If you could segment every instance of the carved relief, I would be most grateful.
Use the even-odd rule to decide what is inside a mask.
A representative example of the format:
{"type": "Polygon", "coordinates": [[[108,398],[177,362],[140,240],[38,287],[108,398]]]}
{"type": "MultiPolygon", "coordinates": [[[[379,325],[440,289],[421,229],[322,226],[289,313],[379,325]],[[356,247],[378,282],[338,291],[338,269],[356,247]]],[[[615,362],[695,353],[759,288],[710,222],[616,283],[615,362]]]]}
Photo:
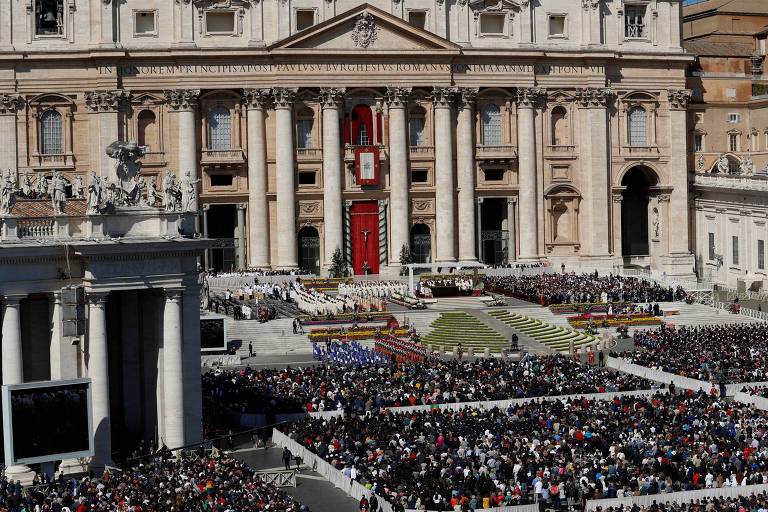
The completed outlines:
{"type": "Polygon", "coordinates": [[[433,102],[436,107],[450,107],[458,92],[458,87],[448,87],[434,86],[431,97],[433,102]]]}
{"type": "Polygon", "coordinates": [[[272,90],[272,94],[274,102],[276,108],[290,108],[292,105],[295,97],[298,90],[297,88],[279,87],[274,87],[272,90]]]}
{"type": "Polygon", "coordinates": [[[577,89],[575,95],[579,106],[586,107],[606,108],[608,105],[614,94],[609,88],[595,88],[589,87],[587,88],[577,89]]]}
{"type": "Polygon", "coordinates": [[[476,97],[479,91],[479,88],[459,87],[457,91],[457,102],[460,109],[470,108],[474,107],[476,97]]]}
{"type": "Polygon", "coordinates": [[[120,104],[120,100],[130,97],[130,92],[120,89],[115,90],[105,90],[85,91],[85,100],[89,111],[94,112],[114,112],[118,110],[120,104]]]}
{"type": "Polygon", "coordinates": [[[255,109],[265,109],[269,103],[271,90],[267,88],[245,88],[243,102],[246,108],[255,109]]]}
{"type": "Polygon", "coordinates": [[[412,199],[411,204],[411,209],[414,215],[426,215],[434,213],[433,199],[412,199]]]}
{"type": "Polygon", "coordinates": [[[387,86],[387,91],[386,93],[387,101],[391,107],[402,107],[406,106],[408,99],[412,89],[409,87],[397,87],[387,86]]]}
{"type": "Polygon", "coordinates": [[[518,88],[516,92],[516,102],[519,107],[526,107],[533,108],[539,105],[544,96],[544,91],[540,88],[532,87],[530,88],[518,88]]]}
{"type": "Polygon", "coordinates": [[[670,108],[680,110],[685,110],[692,97],[692,91],[688,89],[675,89],[671,90],[668,90],[668,100],[670,104],[670,108]]]}
{"type": "Polygon", "coordinates": [[[362,48],[367,48],[373,45],[377,37],[378,28],[372,15],[367,12],[363,12],[356,17],[355,22],[351,36],[354,44],[362,48]]]}
{"type": "Polygon", "coordinates": [[[15,94],[0,94],[0,114],[13,114],[20,110],[24,105],[24,101],[19,95],[15,94]]]}
{"type": "Polygon", "coordinates": [[[328,88],[321,88],[320,91],[319,97],[321,105],[325,108],[330,108],[337,107],[342,100],[346,89],[342,87],[330,87],[328,88]]]}
{"type": "Polygon", "coordinates": [[[163,92],[166,102],[171,110],[191,110],[197,108],[200,93],[200,89],[172,89],[170,90],[164,90],[163,92]]]}
{"type": "Polygon", "coordinates": [[[317,217],[322,216],[322,205],[320,201],[299,201],[299,212],[301,217],[317,217]]]}

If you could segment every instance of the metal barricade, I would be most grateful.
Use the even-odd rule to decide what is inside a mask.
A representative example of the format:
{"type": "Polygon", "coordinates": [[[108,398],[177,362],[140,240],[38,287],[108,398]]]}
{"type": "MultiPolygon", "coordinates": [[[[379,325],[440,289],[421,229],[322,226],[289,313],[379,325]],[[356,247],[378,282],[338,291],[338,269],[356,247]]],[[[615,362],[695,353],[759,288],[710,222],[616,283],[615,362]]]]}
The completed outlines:
{"type": "Polygon", "coordinates": [[[284,487],[296,487],[296,473],[292,470],[280,470],[276,471],[258,471],[256,472],[266,483],[271,484],[279,488],[284,487]]]}

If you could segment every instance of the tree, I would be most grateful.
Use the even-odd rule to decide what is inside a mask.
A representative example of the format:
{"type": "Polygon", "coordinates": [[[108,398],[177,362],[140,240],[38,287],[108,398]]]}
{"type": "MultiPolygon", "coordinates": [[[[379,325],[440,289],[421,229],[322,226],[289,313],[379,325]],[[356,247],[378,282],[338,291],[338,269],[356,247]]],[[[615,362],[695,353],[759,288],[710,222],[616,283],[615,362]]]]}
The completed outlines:
{"type": "Polygon", "coordinates": [[[400,275],[403,276],[408,275],[408,270],[405,265],[412,263],[412,256],[408,244],[404,243],[401,248],[400,253],[400,260],[401,264],[400,275]]]}
{"type": "Polygon", "coordinates": [[[337,247],[333,254],[331,263],[330,270],[331,277],[347,277],[347,266],[341,251],[340,248],[337,247]]]}

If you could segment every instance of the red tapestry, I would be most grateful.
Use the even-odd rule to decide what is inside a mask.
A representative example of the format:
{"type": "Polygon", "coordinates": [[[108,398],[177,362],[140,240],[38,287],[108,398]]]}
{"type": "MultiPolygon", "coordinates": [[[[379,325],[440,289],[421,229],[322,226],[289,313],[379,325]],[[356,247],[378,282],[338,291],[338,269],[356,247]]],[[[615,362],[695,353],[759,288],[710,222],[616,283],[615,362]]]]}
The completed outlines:
{"type": "Polygon", "coordinates": [[[380,170],[379,147],[357,147],[354,149],[355,161],[355,177],[358,184],[363,185],[378,185],[380,178],[380,170]]]}
{"type": "Polygon", "coordinates": [[[379,227],[378,204],[377,200],[367,202],[354,202],[350,210],[351,217],[350,230],[352,253],[352,265],[355,275],[364,274],[364,266],[367,262],[371,274],[379,274],[379,227]]]}

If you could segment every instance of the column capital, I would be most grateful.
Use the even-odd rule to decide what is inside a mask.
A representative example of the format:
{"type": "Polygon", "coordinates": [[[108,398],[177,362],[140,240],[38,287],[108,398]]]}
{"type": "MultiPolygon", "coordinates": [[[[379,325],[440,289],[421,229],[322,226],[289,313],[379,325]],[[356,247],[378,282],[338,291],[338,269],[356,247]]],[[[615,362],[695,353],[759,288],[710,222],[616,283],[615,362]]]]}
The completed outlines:
{"type": "Polygon", "coordinates": [[[319,98],[322,108],[338,108],[343,98],[344,93],[346,92],[346,88],[342,87],[330,87],[326,88],[320,88],[319,98]]]}
{"type": "Polygon", "coordinates": [[[600,6],[600,0],[582,0],[582,8],[585,10],[595,10],[599,8],[600,6]]]}
{"type": "Polygon", "coordinates": [[[27,298],[27,294],[8,294],[0,296],[2,300],[4,306],[18,307],[21,300],[27,298]]]}
{"type": "Polygon", "coordinates": [[[121,100],[126,99],[130,97],[130,92],[123,89],[115,89],[113,90],[99,90],[87,91],[84,93],[86,105],[89,112],[115,112],[119,109],[121,100]]]}
{"type": "Polygon", "coordinates": [[[267,88],[245,88],[243,102],[248,110],[262,110],[266,108],[270,101],[271,89],[267,88]]]}
{"type": "Polygon", "coordinates": [[[476,97],[479,91],[479,88],[473,87],[459,87],[456,94],[458,107],[461,109],[473,108],[476,100],[476,97]]]}
{"type": "Polygon", "coordinates": [[[165,298],[166,302],[173,302],[171,303],[179,302],[182,298],[184,290],[181,288],[165,288],[164,290],[165,298]]]}
{"type": "Polygon", "coordinates": [[[545,91],[541,88],[533,87],[527,88],[518,88],[516,92],[516,103],[519,108],[535,108],[540,102],[543,99],[545,91]]]}
{"type": "Polygon", "coordinates": [[[692,91],[688,89],[671,89],[667,91],[668,101],[670,105],[670,110],[686,110],[689,103],[692,97],[692,91]]]}
{"type": "Polygon", "coordinates": [[[386,208],[389,202],[389,200],[387,199],[382,199],[378,200],[378,207],[381,208],[386,208]]]}
{"type": "Polygon", "coordinates": [[[201,207],[203,211],[209,211],[210,209],[210,204],[208,203],[204,203],[206,204],[202,204],[201,207]]]}
{"type": "Polygon", "coordinates": [[[431,97],[435,108],[450,108],[452,103],[458,92],[458,88],[451,86],[446,87],[438,86],[434,86],[431,97]]]}
{"type": "Polygon", "coordinates": [[[517,203],[517,197],[507,197],[506,200],[508,206],[511,205],[513,205],[517,203]]]}
{"type": "Polygon", "coordinates": [[[386,96],[387,98],[387,102],[390,108],[404,108],[407,104],[408,98],[411,94],[412,88],[408,87],[387,86],[386,96]]]}
{"type": "Polygon", "coordinates": [[[15,115],[18,111],[22,109],[25,103],[23,99],[20,95],[13,93],[0,93],[0,115],[15,115]]]}
{"type": "Polygon", "coordinates": [[[165,101],[173,111],[186,111],[195,110],[198,104],[200,92],[200,89],[168,89],[163,91],[165,101]]]}
{"type": "Polygon", "coordinates": [[[243,210],[243,211],[247,209],[247,203],[238,203],[236,206],[237,209],[239,210],[243,210]]]}
{"type": "Polygon", "coordinates": [[[105,304],[106,298],[109,292],[107,291],[88,291],[87,294],[87,299],[90,305],[100,308],[104,308],[105,304]]]}
{"type": "Polygon", "coordinates": [[[589,108],[606,108],[614,96],[614,92],[609,88],[601,88],[587,87],[583,88],[577,89],[575,93],[576,99],[580,107],[589,108]]]}
{"type": "Polygon", "coordinates": [[[272,94],[274,101],[275,109],[288,109],[292,108],[293,102],[298,90],[296,87],[272,87],[272,94]]]}

